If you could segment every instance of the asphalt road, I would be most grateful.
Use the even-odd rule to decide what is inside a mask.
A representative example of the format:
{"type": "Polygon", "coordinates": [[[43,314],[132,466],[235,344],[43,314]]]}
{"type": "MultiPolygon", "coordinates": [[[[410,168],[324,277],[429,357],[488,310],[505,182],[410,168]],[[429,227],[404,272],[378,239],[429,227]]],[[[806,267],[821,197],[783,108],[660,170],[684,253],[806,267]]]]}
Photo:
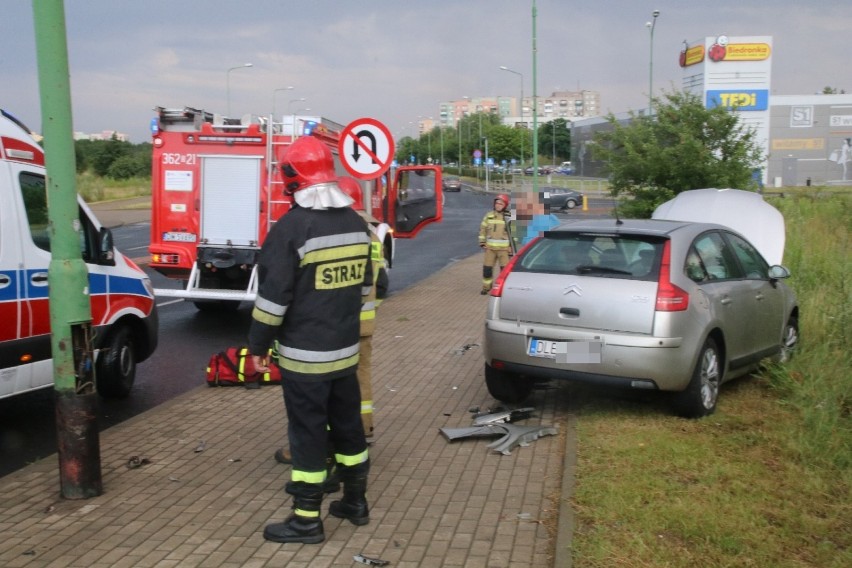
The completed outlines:
{"type": "MultiPolygon", "coordinates": [[[[152,357],[138,366],[136,379],[131,396],[123,400],[100,400],[99,426],[103,430],[146,411],[204,383],[206,365],[211,355],[229,346],[244,344],[250,321],[251,306],[245,303],[238,310],[225,314],[197,311],[193,304],[181,300],[164,298],[158,302],[159,320],[159,345],[152,357]]],[[[460,193],[446,193],[443,222],[426,227],[415,239],[398,239],[390,279],[389,293],[393,295],[454,262],[480,252],[477,241],[478,228],[483,214],[491,207],[491,197],[467,185],[460,193]]],[[[0,476],[10,473],[35,460],[43,458],[56,452],[54,408],[51,388],[0,401],[0,476]]],[[[155,287],[174,287],[173,283],[147,268],[147,248],[150,237],[150,198],[94,204],[92,208],[104,226],[112,228],[116,247],[138,263],[151,277],[155,287]]],[[[605,214],[609,206],[606,200],[592,199],[589,213],[576,210],[558,215],[564,217],[605,214]]],[[[471,289],[480,289],[480,279],[478,274],[471,274],[471,289]]]]}
{"type": "MultiPolygon", "coordinates": [[[[250,321],[251,304],[244,303],[237,311],[225,313],[199,312],[192,303],[164,298],[158,302],[159,322],[159,345],[152,357],[139,365],[132,393],[126,400],[100,400],[99,427],[103,430],[148,410],[204,383],[206,365],[211,355],[230,346],[244,344],[250,321]]],[[[477,241],[478,226],[483,213],[490,205],[488,197],[469,191],[446,196],[443,222],[426,227],[414,240],[397,239],[394,263],[390,273],[390,294],[396,293],[430,275],[452,262],[479,252],[477,241]]],[[[54,408],[51,388],[0,400],[0,476],[10,473],[35,460],[43,458],[56,452],[54,408]]],[[[116,247],[138,263],[151,277],[155,287],[168,287],[174,284],[146,267],[150,228],[147,197],[127,202],[100,203],[92,207],[102,224],[112,228],[116,247]]],[[[479,288],[479,277],[475,273],[471,278],[471,287],[479,288]]]]}

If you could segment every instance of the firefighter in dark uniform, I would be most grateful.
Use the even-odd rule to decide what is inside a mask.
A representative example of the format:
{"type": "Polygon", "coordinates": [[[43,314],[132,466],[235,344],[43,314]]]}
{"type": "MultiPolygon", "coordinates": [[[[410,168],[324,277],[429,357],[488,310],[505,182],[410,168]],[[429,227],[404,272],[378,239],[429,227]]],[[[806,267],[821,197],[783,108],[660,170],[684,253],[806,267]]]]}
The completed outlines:
{"type": "Polygon", "coordinates": [[[509,216],[508,206],[510,197],[506,194],[495,195],[493,209],[486,214],[481,223],[478,239],[480,247],[484,249],[485,253],[482,282],[481,294],[486,295],[492,288],[494,265],[497,264],[501,270],[508,264],[510,252],[510,237],[506,221],[509,216]]]}
{"type": "Polygon", "coordinates": [[[277,542],[319,543],[325,539],[320,510],[327,473],[326,458],[329,445],[334,448],[337,468],[344,485],[344,497],[330,504],[329,514],[362,526],[370,521],[366,496],[369,462],[367,444],[361,420],[361,398],[356,373],[359,357],[359,322],[363,296],[369,292],[373,277],[370,259],[370,234],[364,222],[350,206],[354,201],[338,188],[331,150],[316,138],[304,136],[285,149],[278,159],[287,194],[293,195],[294,207],[272,226],[258,258],[259,288],[253,311],[248,343],[256,368],[263,373],[268,367],[268,349],[273,346],[273,357],[280,368],[288,421],[288,436],[293,465],[286,491],[293,496],[293,513],[283,522],[266,525],[263,538],[277,542]]]}

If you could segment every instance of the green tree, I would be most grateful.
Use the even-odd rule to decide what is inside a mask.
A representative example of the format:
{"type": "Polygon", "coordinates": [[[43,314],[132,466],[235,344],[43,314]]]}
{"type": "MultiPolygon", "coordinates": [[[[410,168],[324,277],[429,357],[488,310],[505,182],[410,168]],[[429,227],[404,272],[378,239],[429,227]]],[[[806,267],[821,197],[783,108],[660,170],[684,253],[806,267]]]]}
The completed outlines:
{"type": "Polygon", "coordinates": [[[822,94],[844,94],[847,92],[843,89],[838,89],[834,87],[828,86],[827,86],[823,88],[822,94]]]}
{"type": "Polygon", "coordinates": [[[540,163],[551,162],[555,165],[571,159],[571,135],[570,126],[565,119],[559,118],[543,124],[539,126],[538,133],[539,159],[540,163]]]}
{"type": "Polygon", "coordinates": [[[706,109],[697,95],[681,92],[671,92],[653,100],[654,116],[631,114],[628,124],[620,124],[611,113],[607,118],[612,127],[610,131],[597,133],[592,151],[594,157],[605,162],[613,195],[627,198],[619,207],[623,214],[633,217],[650,217],[656,207],[682,191],[714,187],[723,188],[754,189],[753,172],[764,159],[754,130],[741,124],[738,117],[723,107],[706,109]]]}
{"type": "Polygon", "coordinates": [[[123,142],[114,136],[109,140],[92,140],[92,150],[90,157],[89,165],[96,174],[100,176],[105,176],[109,174],[109,169],[113,162],[123,156],[130,154],[131,142],[123,142]]]}

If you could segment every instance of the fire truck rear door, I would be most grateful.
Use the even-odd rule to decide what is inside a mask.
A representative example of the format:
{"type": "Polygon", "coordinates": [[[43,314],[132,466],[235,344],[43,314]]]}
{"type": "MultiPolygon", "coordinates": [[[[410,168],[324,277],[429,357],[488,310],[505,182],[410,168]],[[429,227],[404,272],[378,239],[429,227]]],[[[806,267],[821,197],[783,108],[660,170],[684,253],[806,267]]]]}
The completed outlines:
{"type": "Polygon", "coordinates": [[[218,156],[201,156],[201,242],[212,245],[257,246],[259,239],[259,212],[262,156],[218,156]]]}

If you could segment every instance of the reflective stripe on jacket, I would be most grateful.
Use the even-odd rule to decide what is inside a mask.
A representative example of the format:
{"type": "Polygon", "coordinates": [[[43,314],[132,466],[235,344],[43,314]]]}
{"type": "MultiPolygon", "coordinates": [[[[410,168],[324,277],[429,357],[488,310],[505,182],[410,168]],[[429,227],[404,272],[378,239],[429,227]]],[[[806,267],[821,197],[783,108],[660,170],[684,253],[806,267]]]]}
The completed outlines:
{"type": "Polygon", "coordinates": [[[383,268],[385,263],[382,244],[377,235],[370,230],[371,239],[370,254],[373,273],[373,282],[363,300],[364,302],[361,308],[360,317],[360,337],[373,336],[375,326],[376,309],[378,306],[376,284],[378,280],[379,271],[383,268]]]}
{"type": "Polygon", "coordinates": [[[488,248],[498,250],[507,250],[510,246],[510,238],[506,221],[509,213],[493,210],[486,213],[480,225],[479,238],[479,244],[484,245],[488,248]]]}
{"type": "Polygon", "coordinates": [[[274,343],[279,366],[294,380],[329,379],[353,373],[358,362],[360,315],[364,292],[372,288],[373,274],[370,259],[370,233],[361,218],[351,208],[317,210],[295,207],[277,222],[267,236],[258,259],[259,286],[249,333],[249,348],[254,355],[264,353],[274,343]]]}

